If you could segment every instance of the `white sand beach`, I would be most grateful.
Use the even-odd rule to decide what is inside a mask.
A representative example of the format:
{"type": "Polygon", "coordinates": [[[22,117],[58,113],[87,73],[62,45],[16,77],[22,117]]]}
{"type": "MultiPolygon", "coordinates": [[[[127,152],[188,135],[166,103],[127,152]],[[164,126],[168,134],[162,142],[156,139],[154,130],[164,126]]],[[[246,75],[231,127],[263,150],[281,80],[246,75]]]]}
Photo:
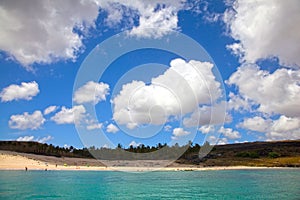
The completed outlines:
{"type": "MultiPolygon", "coordinates": [[[[103,165],[100,161],[94,159],[58,157],[29,154],[6,151],[0,151],[0,170],[27,170],[48,170],[75,170],[82,171],[86,170],[95,171],[131,171],[135,172],[144,171],[191,171],[214,170],[227,170],[250,169],[266,169],[269,167],[260,167],[238,166],[232,166],[224,167],[220,166],[212,167],[203,167],[192,165],[186,165],[174,163],[170,165],[166,166],[166,161],[127,161],[124,165],[124,161],[120,162],[116,161],[110,161],[108,166],[103,165]]],[[[108,162],[106,160],[106,165],[108,162]]]]}

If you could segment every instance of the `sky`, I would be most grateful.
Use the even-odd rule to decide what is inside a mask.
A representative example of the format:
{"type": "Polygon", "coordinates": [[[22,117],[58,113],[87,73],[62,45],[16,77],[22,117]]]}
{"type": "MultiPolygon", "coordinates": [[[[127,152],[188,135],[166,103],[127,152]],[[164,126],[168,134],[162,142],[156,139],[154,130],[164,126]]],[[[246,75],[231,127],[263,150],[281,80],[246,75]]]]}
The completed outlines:
{"type": "Polygon", "coordinates": [[[0,4],[0,140],[35,141],[62,146],[87,147],[91,146],[104,147],[114,147],[119,143],[126,147],[142,144],[151,145],[162,143],[183,145],[190,141],[201,144],[208,140],[211,144],[221,144],[257,141],[267,141],[300,139],[300,26],[300,2],[296,0],[256,0],[251,1],[229,0],[220,1],[204,0],[190,1],[186,0],[122,1],[124,0],[44,1],[33,0],[21,1],[4,0],[0,4]]]}

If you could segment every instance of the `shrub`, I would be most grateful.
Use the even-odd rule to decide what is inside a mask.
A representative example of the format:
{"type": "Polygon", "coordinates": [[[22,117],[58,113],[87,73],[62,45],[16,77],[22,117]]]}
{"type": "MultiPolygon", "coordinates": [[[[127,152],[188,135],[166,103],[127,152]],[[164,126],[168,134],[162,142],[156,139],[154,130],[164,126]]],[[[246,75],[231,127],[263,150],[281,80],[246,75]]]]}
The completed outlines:
{"type": "Polygon", "coordinates": [[[249,155],[250,158],[259,158],[259,156],[257,152],[250,152],[249,155]]]}
{"type": "Polygon", "coordinates": [[[240,152],[235,155],[238,157],[249,157],[249,153],[247,152],[240,152]]]}
{"type": "Polygon", "coordinates": [[[269,152],[268,157],[273,158],[277,158],[281,156],[277,153],[275,152],[269,152]]]}
{"type": "Polygon", "coordinates": [[[245,157],[254,158],[259,158],[259,156],[257,152],[240,152],[235,155],[238,157],[242,157],[247,158],[245,157]]]}

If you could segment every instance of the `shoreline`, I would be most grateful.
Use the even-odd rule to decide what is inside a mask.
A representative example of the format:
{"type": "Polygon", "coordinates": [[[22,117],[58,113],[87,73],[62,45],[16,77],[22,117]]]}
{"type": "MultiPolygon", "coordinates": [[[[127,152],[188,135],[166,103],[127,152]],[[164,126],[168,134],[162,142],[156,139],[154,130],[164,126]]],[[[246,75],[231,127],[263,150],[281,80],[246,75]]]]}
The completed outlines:
{"type": "MultiPolygon", "coordinates": [[[[48,170],[40,169],[36,168],[28,169],[28,171],[82,171],[80,172],[89,171],[93,171],[106,172],[104,171],[111,172],[119,172],[117,171],[124,172],[149,172],[154,171],[158,172],[177,171],[187,171],[185,172],[192,171],[215,171],[236,170],[277,170],[275,169],[289,170],[291,169],[300,170],[299,168],[287,167],[260,167],[240,166],[227,166],[225,167],[213,167],[193,168],[172,168],[168,167],[164,168],[157,168],[159,169],[153,168],[132,168],[130,167],[126,168],[118,167],[110,168],[112,167],[104,168],[84,168],[86,167],[78,168],[72,168],[74,167],[67,168],[61,169],[63,168],[51,169],[46,169],[48,170]]],[[[14,169],[0,168],[0,171],[26,171],[23,169],[14,169]]]]}
{"type": "Polygon", "coordinates": [[[119,171],[136,172],[159,171],[202,171],[225,170],[247,170],[270,169],[298,169],[300,168],[280,167],[274,167],[242,166],[220,166],[204,167],[192,165],[186,165],[173,163],[171,166],[165,166],[166,162],[171,162],[169,161],[132,161],[132,163],[127,160],[125,164],[135,164],[132,166],[128,166],[119,161],[112,161],[111,166],[105,166],[99,161],[95,159],[75,158],[60,158],[49,156],[30,154],[20,153],[8,151],[0,151],[0,171],[26,171],[26,167],[28,171],[119,171]],[[143,166],[146,162],[149,166],[143,166]]]}

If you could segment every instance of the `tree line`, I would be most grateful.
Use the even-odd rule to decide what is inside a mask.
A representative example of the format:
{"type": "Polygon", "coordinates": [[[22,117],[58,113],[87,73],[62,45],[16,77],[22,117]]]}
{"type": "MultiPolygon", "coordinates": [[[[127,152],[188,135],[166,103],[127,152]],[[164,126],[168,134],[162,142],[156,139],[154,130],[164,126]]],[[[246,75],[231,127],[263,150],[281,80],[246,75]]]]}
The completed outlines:
{"type": "MultiPolygon", "coordinates": [[[[177,143],[173,146],[169,146],[165,143],[159,143],[155,146],[151,146],[142,144],[141,145],[133,146],[132,145],[126,148],[119,144],[114,148],[109,148],[103,147],[97,148],[94,146],[87,148],[83,148],[79,149],[72,146],[68,147],[63,147],[55,146],[51,144],[43,144],[36,142],[30,142],[8,141],[0,141],[0,150],[5,150],[43,155],[61,157],[70,157],[91,158],[104,159],[108,160],[133,159],[174,159],[179,157],[184,159],[188,159],[191,153],[195,153],[200,151],[201,146],[198,144],[194,144],[191,142],[185,145],[181,146],[177,143]]],[[[209,143],[205,143],[202,147],[207,148],[205,147],[210,146],[209,143]]]]}

